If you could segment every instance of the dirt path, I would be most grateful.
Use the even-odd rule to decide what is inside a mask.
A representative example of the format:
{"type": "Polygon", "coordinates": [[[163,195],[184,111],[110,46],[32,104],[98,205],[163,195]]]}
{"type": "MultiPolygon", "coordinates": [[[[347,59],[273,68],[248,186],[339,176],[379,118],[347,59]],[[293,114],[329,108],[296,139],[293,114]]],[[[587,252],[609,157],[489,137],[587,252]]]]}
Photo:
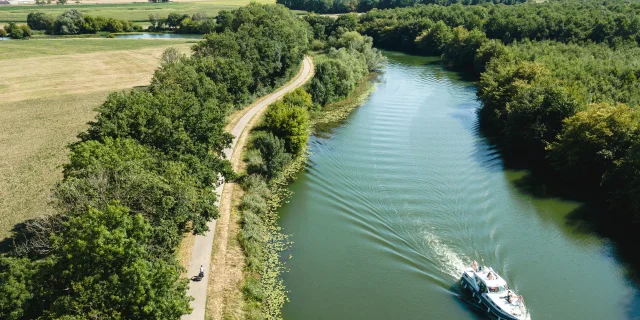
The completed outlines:
{"type": "MultiPolygon", "coordinates": [[[[226,276],[225,269],[226,244],[229,236],[228,232],[231,209],[229,202],[233,188],[224,184],[216,189],[216,195],[223,201],[219,204],[220,214],[218,220],[209,222],[208,226],[211,231],[204,235],[197,236],[195,240],[188,270],[189,277],[198,275],[201,264],[204,268],[206,275],[200,282],[191,282],[188,294],[195,298],[191,305],[193,309],[191,314],[183,316],[182,319],[201,320],[205,319],[205,311],[209,278],[213,278],[214,282],[223,283],[227,281],[220,281],[226,276]],[[216,249],[216,260],[211,258],[213,247],[214,234],[217,229],[219,236],[216,243],[220,245],[216,249]],[[211,265],[212,260],[215,262],[211,265]]],[[[241,161],[239,151],[245,146],[247,128],[251,128],[250,121],[269,105],[277,100],[287,93],[301,86],[313,76],[313,64],[311,58],[305,57],[303,61],[303,66],[296,79],[275,92],[260,99],[252,106],[248,107],[248,110],[236,124],[231,132],[234,137],[231,147],[224,150],[225,155],[232,163],[234,169],[238,167],[241,161]]],[[[215,295],[213,303],[219,305],[216,301],[219,295],[215,295]]],[[[221,313],[221,308],[216,308],[216,313],[221,313]]]]}

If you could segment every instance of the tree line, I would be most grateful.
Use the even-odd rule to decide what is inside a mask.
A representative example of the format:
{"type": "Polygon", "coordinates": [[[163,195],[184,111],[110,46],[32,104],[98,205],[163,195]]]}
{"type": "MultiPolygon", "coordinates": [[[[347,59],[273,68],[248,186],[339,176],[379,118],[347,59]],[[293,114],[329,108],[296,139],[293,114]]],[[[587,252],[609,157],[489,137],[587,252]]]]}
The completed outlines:
{"type": "Polygon", "coordinates": [[[134,24],[130,21],[105,17],[84,15],[75,9],[70,9],[55,17],[42,12],[32,12],[27,15],[27,24],[30,29],[45,31],[46,34],[57,35],[90,34],[96,33],[101,31],[112,32],[116,33],[121,32],[142,31],[141,27],[134,24]]]}
{"type": "Polygon", "coordinates": [[[176,260],[175,250],[184,232],[201,233],[207,231],[206,223],[218,215],[212,188],[220,175],[230,179],[235,177],[229,162],[222,155],[222,150],[230,145],[232,136],[223,130],[230,110],[238,108],[282,83],[295,72],[309,43],[310,33],[306,23],[281,6],[253,4],[231,12],[221,12],[218,19],[220,32],[207,35],[205,40],[194,46],[192,58],[183,56],[175,50],[166,51],[150,85],[146,88],[112,93],[98,109],[98,116],[70,147],[69,161],[64,167],[64,178],[54,189],[52,199],[55,214],[25,222],[16,232],[11,250],[0,256],[0,319],[78,319],[95,318],[118,319],[177,319],[190,311],[189,298],[186,294],[188,280],[181,277],[182,268],[176,260]]]}
{"type": "Polygon", "coordinates": [[[284,5],[293,10],[304,10],[317,13],[337,13],[360,12],[365,12],[374,9],[384,9],[414,6],[420,4],[432,4],[445,6],[457,4],[466,5],[474,5],[486,3],[499,3],[508,5],[528,1],[526,0],[277,0],[276,2],[284,5]]]}
{"type": "MultiPolygon", "coordinates": [[[[640,22],[636,16],[640,5],[623,1],[595,2],[562,1],[508,6],[431,6],[371,11],[363,15],[340,19],[356,21],[340,26],[371,36],[377,46],[416,54],[442,56],[445,65],[478,77],[478,97],[482,104],[479,115],[481,129],[500,145],[507,158],[533,166],[567,183],[580,194],[599,194],[609,207],[606,217],[620,227],[640,218],[640,133],[638,129],[638,108],[640,93],[637,80],[640,75],[640,53],[638,33],[640,22]]],[[[336,22],[312,14],[308,19],[314,31],[329,35],[336,22]]]]}

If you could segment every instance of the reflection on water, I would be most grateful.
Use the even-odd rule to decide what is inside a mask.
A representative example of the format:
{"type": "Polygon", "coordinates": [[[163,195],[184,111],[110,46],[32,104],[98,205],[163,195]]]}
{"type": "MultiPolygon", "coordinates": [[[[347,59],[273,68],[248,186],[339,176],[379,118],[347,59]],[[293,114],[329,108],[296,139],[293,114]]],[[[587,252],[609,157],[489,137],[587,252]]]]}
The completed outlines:
{"type": "Polygon", "coordinates": [[[312,154],[305,170],[290,188],[295,194],[281,210],[281,223],[286,233],[292,234],[293,248],[282,257],[294,256],[286,263],[291,271],[283,276],[292,301],[284,306],[285,319],[466,319],[482,317],[460,300],[456,283],[463,268],[474,259],[494,268],[525,298],[534,319],[632,319],[640,316],[640,299],[637,288],[626,277],[626,268],[618,261],[613,244],[597,236],[573,217],[586,207],[579,203],[544,197],[544,190],[535,195],[527,191],[527,173],[506,170],[498,150],[478,133],[476,110],[478,106],[473,85],[444,70],[432,60],[387,52],[390,60],[377,88],[369,100],[343,124],[327,135],[312,138],[309,143],[312,154]]]}

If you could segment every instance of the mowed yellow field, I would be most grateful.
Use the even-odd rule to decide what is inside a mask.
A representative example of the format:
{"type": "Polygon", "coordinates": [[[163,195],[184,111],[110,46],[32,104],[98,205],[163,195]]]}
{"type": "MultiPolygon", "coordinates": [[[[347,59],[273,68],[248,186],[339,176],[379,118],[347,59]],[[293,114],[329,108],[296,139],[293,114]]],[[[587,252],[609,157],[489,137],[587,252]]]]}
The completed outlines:
{"type": "Polygon", "coordinates": [[[11,41],[11,45],[0,45],[0,239],[10,235],[10,230],[22,221],[47,213],[51,190],[62,177],[62,166],[67,160],[66,145],[76,140],[76,135],[87,128],[87,122],[95,117],[94,109],[102,103],[110,92],[147,85],[159,63],[159,58],[166,47],[175,47],[187,53],[194,40],[81,39],[45,40],[11,41]],[[39,51],[33,48],[48,48],[39,51]]]}

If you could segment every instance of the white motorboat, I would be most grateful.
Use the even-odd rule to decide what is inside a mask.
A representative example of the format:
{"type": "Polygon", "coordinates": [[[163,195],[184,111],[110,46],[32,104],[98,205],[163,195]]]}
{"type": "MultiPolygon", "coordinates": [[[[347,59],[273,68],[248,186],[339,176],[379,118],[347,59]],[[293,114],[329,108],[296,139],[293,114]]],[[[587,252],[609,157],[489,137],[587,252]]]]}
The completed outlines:
{"type": "Polygon", "coordinates": [[[472,297],[472,302],[482,309],[491,317],[500,320],[506,319],[511,320],[530,320],[530,316],[525,306],[523,297],[517,295],[513,290],[509,289],[505,280],[501,277],[491,268],[478,266],[474,260],[474,265],[462,273],[461,283],[462,287],[471,291],[472,297]]]}

